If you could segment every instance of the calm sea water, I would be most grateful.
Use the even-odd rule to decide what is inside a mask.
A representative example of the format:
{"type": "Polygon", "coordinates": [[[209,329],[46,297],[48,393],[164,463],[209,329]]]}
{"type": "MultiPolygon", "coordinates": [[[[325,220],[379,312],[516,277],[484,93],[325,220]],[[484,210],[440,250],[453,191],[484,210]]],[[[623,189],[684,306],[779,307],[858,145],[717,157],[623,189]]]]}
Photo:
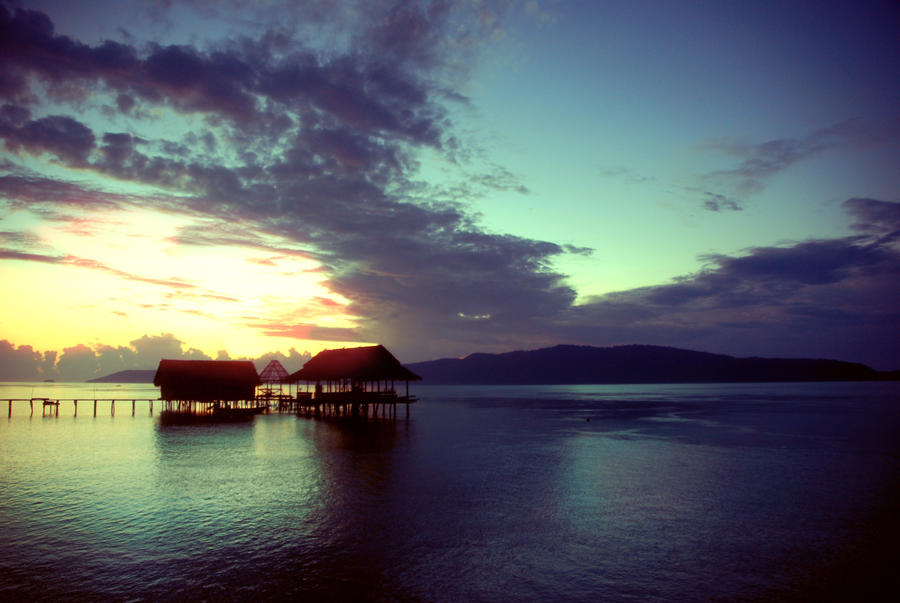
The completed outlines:
{"type": "MultiPolygon", "coordinates": [[[[472,601],[528,600],[619,601],[750,600],[899,600],[895,563],[900,557],[900,384],[888,383],[536,387],[416,387],[421,402],[397,422],[340,423],[269,414],[238,425],[161,426],[145,403],[117,405],[115,418],[101,401],[94,419],[91,404],[61,405],[58,417],[29,416],[28,405],[19,403],[0,425],[0,600],[205,600],[280,599],[472,601]]],[[[0,384],[0,398],[41,396],[91,399],[156,397],[150,385],[0,384]]]]}

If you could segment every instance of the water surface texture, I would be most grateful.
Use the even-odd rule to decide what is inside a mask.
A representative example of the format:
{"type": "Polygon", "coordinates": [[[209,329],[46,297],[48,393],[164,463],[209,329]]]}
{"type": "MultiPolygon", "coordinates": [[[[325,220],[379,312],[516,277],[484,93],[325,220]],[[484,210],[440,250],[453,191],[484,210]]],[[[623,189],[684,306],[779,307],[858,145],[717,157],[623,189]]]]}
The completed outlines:
{"type": "MultiPolygon", "coordinates": [[[[102,401],[95,419],[91,403],[63,404],[51,418],[19,402],[0,428],[0,597],[5,600],[228,600],[285,598],[452,601],[537,600],[611,601],[897,599],[893,564],[900,557],[897,513],[900,466],[900,387],[893,383],[830,383],[528,387],[416,387],[420,399],[406,420],[348,423],[271,415],[240,424],[161,426],[145,402],[118,404],[114,418],[102,401]]],[[[100,384],[0,384],[2,397],[155,398],[155,387],[100,384]]]]}

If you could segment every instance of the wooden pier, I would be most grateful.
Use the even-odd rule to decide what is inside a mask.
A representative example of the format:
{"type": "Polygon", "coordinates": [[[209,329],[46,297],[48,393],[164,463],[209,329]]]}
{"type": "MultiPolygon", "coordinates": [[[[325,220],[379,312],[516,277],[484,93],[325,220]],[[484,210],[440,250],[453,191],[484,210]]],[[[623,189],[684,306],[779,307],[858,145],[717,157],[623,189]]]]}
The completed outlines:
{"type": "Polygon", "coordinates": [[[316,396],[306,392],[299,392],[296,397],[283,395],[273,399],[257,399],[218,405],[208,402],[186,401],[170,401],[159,399],[117,399],[105,398],[73,399],[36,397],[32,398],[12,398],[0,400],[7,403],[8,418],[12,418],[14,405],[28,405],[29,418],[34,416],[36,407],[40,408],[42,417],[60,417],[60,407],[72,407],[72,417],[79,417],[79,405],[88,407],[90,416],[96,418],[99,412],[105,415],[108,408],[109,416],[116,416],[117,404],[119,409],[130,407],[130,416],[136,416],[138,407],[146,404],[151,417],[156,410],[161,414],[176,414],[189,415],[200,418],[211,417],[223,409],[230,412],[220,414],[248,418],[253,414],[272,412],[308,417],[374,419],[397,419],[397,406],[405,406],[405,417],[409,418],[409,405],[417,401],[416,396],[397,396],[382,392],[318,392],[316,396]]]}
{"type": "Polygon", "coordinates": [[[12,418],[13,402],[29,403],[29,416],[34,416],[35,403],[41,406],[42,416],[58,417],[61,403],[72,404],[74,417],[78,417],[78,402],[92,404],[92,416],[97,417],[98,405],[108,403],[110,416],[116,416],[116,405],[131,403],[131,415],[135,416],[138,402],[148,402],[150,417],[154,412],[154,402],[159,404],[161,422],[246,420],[260,413],[274,411],[308,417],[366,419],[397,419],[397,405],[403,405],[408,419],[410,404],[417,402],[409,393],[409,382],[421,380],[419,376],[402,366],[386,348],[378,346],[324,350],[305,363],[302,369],[289,375],[277,361],[270,362],[260,377],[251,361],[161,359],[152,385],[160,388],[160,398],[122,399],[107,398],[69,399],[40,397],[8,399],[8,418],[12,418]],[[405,395],[398,394],[394,383],[405,383],[405,395]],[[300,382],[306,382],[306,391],[301,391],[300,382]]]}
{"type": "Polygon", "coordinates": [[[154,402],[159,402],[159,399],[136,398],[132,399],[115,399],[105,398],[73,399],[36,397],[32,398],[22,398],[2,399],[8,404],[8,418],[12,418],[13,408],[13,403],[29,403],[29,416],[33,416],[35,406],[40,405],[42,412],[42,416],[59,416],[59,408],[62,403],[71,404],[73,408],[73,416],[78,417],[79,403],[92,405],[92,416],[96,418],[98,411],[98,405],[102,403],[104,407],[108,402],[110,415],[115,417],[117,401],[122,406],[131,403],[131,416],[135,416],[138,402],[149,402],[149,415],[153,417],[154,409],[154,402]]]}
{"type": "Polygon", "coordinates": [[[397,405],[405,405],[405,417],[409,419],[409,405],[417,401],[415,396],[398,396],[390,392],[317,392],[313,395],[301,392],[295,399],[295,406],[294,411],[298,416],[328,418],[354,418],[363,420],[372,419],[397,419],[397,405]]]}

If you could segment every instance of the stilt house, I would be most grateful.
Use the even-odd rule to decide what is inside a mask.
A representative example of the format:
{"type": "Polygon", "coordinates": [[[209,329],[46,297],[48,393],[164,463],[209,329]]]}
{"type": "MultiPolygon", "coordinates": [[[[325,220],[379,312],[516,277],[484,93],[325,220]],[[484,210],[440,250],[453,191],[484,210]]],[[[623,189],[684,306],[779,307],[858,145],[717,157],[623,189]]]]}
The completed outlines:
{"type": "Polygon", "coordinates": [[[292,383],[303,381],[316,384],[316,393],[351,394],[381,394],[396,394],[394,387],[395,382],[402,382],[406,384],[406,394],[408,398],[408,383],[422,378],[406,368],[382,345],[363,347],[326,350],[321,352],[304,364],[303,368],[289,376],[288,380],[292,383]]]}
{"type": "Polygon", "coordinates": [[[247,401],[255,399],[255,389],[261,382],[253,363],[249,361],[211,361],[162,359],[159,364],[153,384],[161,388],[161,399],[169,401],[221,402],[247,401]]]}

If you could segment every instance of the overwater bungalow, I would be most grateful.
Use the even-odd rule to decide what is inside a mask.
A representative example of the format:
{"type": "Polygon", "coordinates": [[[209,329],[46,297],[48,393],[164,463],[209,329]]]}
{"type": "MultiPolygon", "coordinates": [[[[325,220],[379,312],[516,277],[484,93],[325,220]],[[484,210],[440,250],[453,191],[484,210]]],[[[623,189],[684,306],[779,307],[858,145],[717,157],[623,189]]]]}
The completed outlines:
{"type": "Polygon", "coordinates": [[[251,361],[213,361],[161,359],[153,383],[161,389],[160,397],[164,402],[163,412],[202,417],[206,416],[224,420],[251,416],[266,409],[256,403],[256,387],[262,383],[251,361]]]}
{"type": "Polygon", "coordinates": [[[397,403],[407,405],[415,401],[415,397],[409,395],[409,381],[421,381],[421,377],[406,368],[382,345],[364,347],[324,350],[304,364],[303,368],[288,377],[287,382],[298,384],[296,399],[299,412],[309,414],[329,413],[336,415],[368,416],[371,408],[375,417],[380,412],[395,415],[397,403]],[[399,382],[405,385],[404,395],[399,395],[395,387],[399,382]],[[299,391],[301,381],[306,383],[306,391],[299,391]]]}

